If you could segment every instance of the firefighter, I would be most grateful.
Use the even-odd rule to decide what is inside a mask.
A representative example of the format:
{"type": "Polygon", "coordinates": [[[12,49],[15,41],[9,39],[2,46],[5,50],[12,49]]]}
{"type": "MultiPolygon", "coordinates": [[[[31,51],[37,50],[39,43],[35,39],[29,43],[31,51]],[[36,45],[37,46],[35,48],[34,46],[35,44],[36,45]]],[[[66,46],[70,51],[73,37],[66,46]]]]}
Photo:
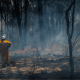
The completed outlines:
{"type": "Polygon", "coordinates": [[[2,61],[2,67],[5,67],[5,58],[6,56],[6,60],[7,66],[10,66],[9,55],[9,50],[8,50],[11,45],[11,42],[10,42],[6,40],[6,36],[5,33],[2,37],[2,39],[0,41],[0,50],[2,61]]]}

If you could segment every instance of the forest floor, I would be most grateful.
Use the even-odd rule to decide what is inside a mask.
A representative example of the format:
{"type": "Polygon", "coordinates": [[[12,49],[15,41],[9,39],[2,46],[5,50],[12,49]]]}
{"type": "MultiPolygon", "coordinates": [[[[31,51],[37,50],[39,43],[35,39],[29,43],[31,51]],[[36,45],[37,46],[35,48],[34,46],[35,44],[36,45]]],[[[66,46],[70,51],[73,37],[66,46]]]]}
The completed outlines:
{"type": "MultiPolygon", "coordinates": [[[[17,57],[15,58],[16,64],[15,68],[14,66],[13,68],[12,64],[8,67],[7,65],[6,68],[2,68],[1,59],[0,62],[0,79],[3,80],[5,79],[10,80],[17,80],[15,79],[24,80],[54,80],[52,79],[57,80],[55,79],[59,80],[66,79],[70,79],[70,71],[69,60],[69,56],[60,57],[59,59],[53,56],[50,56],[46,57],[48,56],[41,57],[43,56],[35,57],[34,57],[30,55],[28,56],[21,57],[17,57]]],[[[73,56],[74,62],[74,76],[75,80],[78,79],[80,79],[80,56],[73,56]]],[[[11,58],[10,56],[10,60],[13,60],[12,56],[11,58]]]]}

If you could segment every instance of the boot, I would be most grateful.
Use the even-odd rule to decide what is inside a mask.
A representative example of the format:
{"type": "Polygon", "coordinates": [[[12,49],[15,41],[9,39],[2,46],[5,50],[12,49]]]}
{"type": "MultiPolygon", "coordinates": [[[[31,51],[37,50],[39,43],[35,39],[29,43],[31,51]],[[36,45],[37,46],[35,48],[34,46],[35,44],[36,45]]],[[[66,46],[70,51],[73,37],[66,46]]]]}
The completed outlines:
{"type": "Polygon", "coordinates": [[[5,68],[7,66],[3,65],[2,64],[2,68],[5,68]]]}
{"type": "Polygon", "coordinates": [[[10,66],[9,62],[8,64],[7,62],[7,66],[10,66]]]}
{"type": "Polygon", "coordinates": [[[3,68],[7,67],[5,66],[5,62],[2,62],[2,68],[3,68]]]}

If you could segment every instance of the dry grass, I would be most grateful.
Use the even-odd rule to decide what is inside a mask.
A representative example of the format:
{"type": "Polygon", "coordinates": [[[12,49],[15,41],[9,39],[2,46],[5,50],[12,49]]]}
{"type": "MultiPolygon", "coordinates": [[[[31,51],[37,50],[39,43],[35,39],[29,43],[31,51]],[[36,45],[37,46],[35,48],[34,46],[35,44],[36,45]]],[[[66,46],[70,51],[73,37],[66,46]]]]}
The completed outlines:
{"type": "MultiPolygon", "coordinates": [[[[12,67],[12,64],[10,67],[2,68],[0,66],[0,79],[2,78],[6,79],[7,78],[9,79],[13,78],[17,79],[15,78],[23,78],[21,79],[26,78],[24,79],[32,78],[30,79],[35,78],[37,77],[38,79],[42,77],[44,78],[42,79],[48,78],[46,79],[50,78],[48,79],[52,78],[51,79],[55,78],[55,77],[59,79],[60,77],[64,75],[64,76],[68,77],[70,74],[69,58],[69,57],[70,56],[65,56],[67,57],[61,57],[60,59],[54,58],[39,57],[38,59],[35,57],[33,62],[33,59],[30,59],[26,58],[28,59],[22,58],[18,60],[16,58],[17,62],[16,60],[16,66],[14,67],[12,67]],[[33,74],[34,76],[34,77],[32,76],[33,74]],[[36,74],[37,76],[34,75],[36,74]],[[56,75],[57,74],[59,75],[56,75]],[[43,75],[45,76],[42,76],[43,75]]],[[[80,63],[79,65],[80,61],[79,63],[80,59],[80,56],[76,57],[75,55],[74,60],[74,71],[75,73],[80,72],[80,63]]],[[[1,62],[0,64],[1,66],[1,62]]]]}

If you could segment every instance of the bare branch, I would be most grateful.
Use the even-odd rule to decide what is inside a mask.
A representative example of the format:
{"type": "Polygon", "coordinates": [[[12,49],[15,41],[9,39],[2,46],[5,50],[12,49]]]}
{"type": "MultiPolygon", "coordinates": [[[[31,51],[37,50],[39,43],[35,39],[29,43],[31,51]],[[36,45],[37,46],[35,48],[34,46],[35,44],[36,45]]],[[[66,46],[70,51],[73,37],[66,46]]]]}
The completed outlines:
{"type": "Polygon", "coordinates": [[[75,0],[74,0],[69,7],[66,12],[66,16],[67,28],[67,35],[71,37],[69,38],[72,38],[74,27],[73,25],[74,21],[74,15],[75,5],[75,0]],[[70,36],[69,29],[69,18],[68,13],[72,6],[74,7],[73,8],[72,21],[72,29],[71,34],[70,36]],[[73,5],[74,5],[74,6],[73,6],[73,5]]]}
{"type": "Polygon", "coordinates": [[[73,5],[74,3],[75,5],[75,0],[71,3],[71,4],[67,10],[67,12],[70,10],[73,5]]]}
{"type": "Polygon", "coordinates": [[[60,2],[54,2],[53,6],[54,5],[57,3],[61,4],[67,9],[69,8],[67,7],[66,6],[66,5],[60,2]]]}
{"type": "Polygon", "coordinates": [[[73,45],[75,44],[77,39],[80,34],[80,32],[76,37],[74,42],[73,45]]]}
{"type": "Polygon", "coordinates": [[[66,10],[66,16],[67,28],[67,36],[69,33],[69,23],[68,12],[66,10]]]}
{"type": "Polygon", "coordinates": [[[79,40],[80,39],[76,40],[75,44],[74,42],[72,46],[75,47],[76,43],[77,44],[79,40]]]}
{"type": "Polygon", "coordinates": [[[75,5],[75,0],[74,1],[74,3],[72,15],[72,28],[71,37],[72,39],[74,28],[74,17],[75,5]]]}

